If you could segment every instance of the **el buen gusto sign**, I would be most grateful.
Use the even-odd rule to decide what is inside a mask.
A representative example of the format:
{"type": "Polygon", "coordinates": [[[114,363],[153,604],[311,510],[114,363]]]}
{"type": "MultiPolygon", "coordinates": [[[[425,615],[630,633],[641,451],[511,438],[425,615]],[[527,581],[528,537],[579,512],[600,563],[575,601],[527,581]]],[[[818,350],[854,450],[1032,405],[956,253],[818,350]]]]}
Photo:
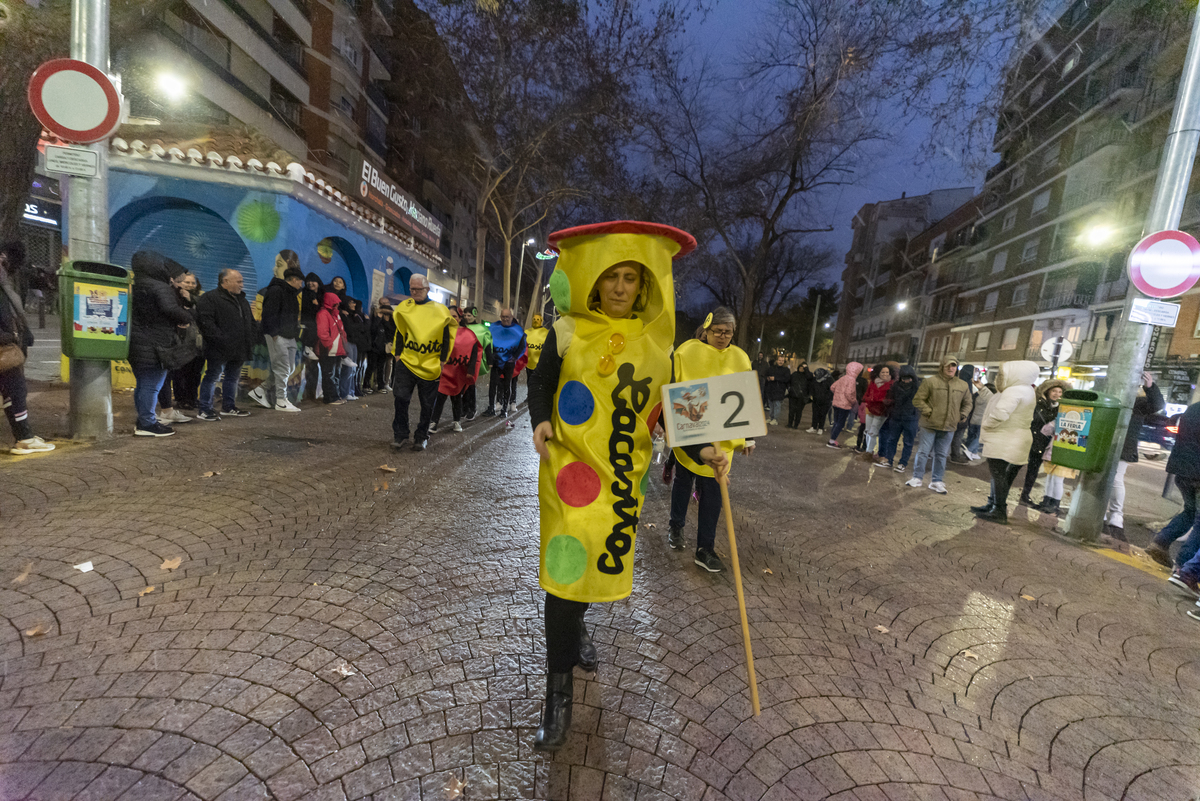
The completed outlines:
{"type": "Polygon", "coordinates": [[[410,195],[393,183],[377,168],[363,157],[358,174],[360,181],[359,194],[367,204],[377,209],[402,227],[412,232],[436,250],[440,246],[441,224],[410,195]]]}

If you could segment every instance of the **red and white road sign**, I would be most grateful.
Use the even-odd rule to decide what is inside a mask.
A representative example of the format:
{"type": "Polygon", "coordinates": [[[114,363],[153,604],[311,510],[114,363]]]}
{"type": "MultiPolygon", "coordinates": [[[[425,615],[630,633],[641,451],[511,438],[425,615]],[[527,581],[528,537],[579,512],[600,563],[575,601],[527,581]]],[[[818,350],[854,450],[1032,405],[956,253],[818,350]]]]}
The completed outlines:
{"type": "Polygon", "coordinates": [[[34,114],[46,129],[66,142],[83,144],[100,141],[112,135],[120,124],[121,98],[109,77],[96,67],[76,59],[55,59],[44,63],[33,74],[28,85],[28,99],[34,114]]]}
{"type": "Polygon", "coordinates": [[[1153,233],[1139,242],[1131,252],[1127,264],[1128,275],[1135,287],[1146,295],[1157,298],[1169,298],[1181,295],[1194,286],[1200,278],[1200,242],[1187,233],[1175,230],[1153,233]]]}

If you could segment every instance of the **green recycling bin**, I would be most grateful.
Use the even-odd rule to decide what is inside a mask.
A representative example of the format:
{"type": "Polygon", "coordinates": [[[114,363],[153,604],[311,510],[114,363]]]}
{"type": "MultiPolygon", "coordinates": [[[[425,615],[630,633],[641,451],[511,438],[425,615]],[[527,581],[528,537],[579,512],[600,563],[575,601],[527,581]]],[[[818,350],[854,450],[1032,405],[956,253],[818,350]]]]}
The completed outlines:
{"type": "Polygon", "coordinates": [[[1098,472],[1102,469],[1116,431],[1121,408],[1120,401],[1116,397],[1086,390],[1067,390],[1063,394],[1059,404],[1050,459],[1052,463],[1088,472],[1098,472]]]}
{"type": "Polygon", "coordinates": [[[123,267],[100,262],[72,261],[63,265],[58,272],[59,281],[61,324],[61,344],[63,354],[71,358],[99,360],[124,360],[128,357],[130,326],[130,291],[133,274],[123,267]]]}

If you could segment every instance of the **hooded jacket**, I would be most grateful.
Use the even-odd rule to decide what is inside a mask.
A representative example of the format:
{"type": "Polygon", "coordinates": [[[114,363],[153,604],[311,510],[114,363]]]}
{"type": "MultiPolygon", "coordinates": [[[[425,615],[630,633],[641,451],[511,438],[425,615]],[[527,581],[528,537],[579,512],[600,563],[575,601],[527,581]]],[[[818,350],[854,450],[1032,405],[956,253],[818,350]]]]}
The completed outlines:
{"type": "Polygon", "coordinates": [[[1132,410],[1130,423],[1122,449],[1121,460],[1128,462],[1138,462],[1138,443],[1141,430],[1147,416],[1161,413],[1165,408],[1165,402],[1162,394],[1157,384],[1150,384],[1135,400],[1132,410]]]}
{"type": "Polygon", "coordinates": [[[321,357],[342,356],[346,355],[346,333],[338,309],[341,300],[339,295],[330,289],[322,298],[322,307],[316,315],[316,323],[318,343],[317,354],[321,357]]]}
{"type": "Polygon", "coordinates": [[[787,394],[790,372],[785,365],[770,364],[765,374],[765,378],[774,378],[765,382],[765,392],[766,400],[774,402],[783,400],[787,394]]]}
{"type": "Polygon", "coordinates": [[[319,276],[314,272],[310,272],[305,277],[305,284],[301,291],[300,307],[301,343],[307,347],[316,347],[317,341],[316,315],[321,308],[321,299],[326,290],[324,285],[319,276]],[[317,282],[317,290],[311,290],[308,286],[310,282],[317,282]]]}
{"type": "Polygon", "coordinates": [[[937,374],[926,378],[922,382],[913,400],[913,405],[921,415],[919,424],[921,428],[934,431],[956,431],[961,419],[969,413],[972,401],[968,384],[956,376],[948,378],[944,375],[946,365],[958,363],[956,359],[943,357],[937,374]]]}
{"type": "Polygon", "coordinates": [[[1013,361],[1000,364],[996,385],[1001,392],[990,400],[981,427],[982,454],[986,458],[997,458],[1013,464],[1025,464],[1034,440],[1029,426],[1036,407],[1036,395],[1033,384],[1038,380],[1039,366],[1031,361],[1013,361]]]}
{"type": "Polygon", "coordinates": [[[273,277],[261,295],[261,329],[264,336],[281,337],[288,339],[296,339],[299,335],[299,301],[301,290],[295,289],[281,277],[273,277]]]}
{"type": "Polygon", "coordinates": [[[810,395],[814,406],[821,406],[827,409],[832,402],[833,396],[831,388],[833,381],[831,372],[824,368],[816,368],[809,384],[810,395]]]}
{"type": "Polygon", "coordinates": [[[369,323],[371,343],[369,352],[379,355],[387,355],[387,346],[392,343],[395,336],[395,325],[392,315],[392,308],[382,307],[384,314],[380,315],[378,309],[375,315],[371,316],[369,323]]]}
{"type": "Polygon", "coordinates": [[[1189,405],[1179,420],[1176,441],[1166,465],[1166,471],[1180,478],[1200,482],[1200,402],[1189,405]]]}
{"type": "Polygon", "coordinates": [[[971,408],[967,415],[968,419],[966,424],[969,424],[970,418],[974,415],[976,400],[976,392],[974,386],[974,378],[976,367],[972,364],[962,364],[958,372],[958,377],[966,383],[968,387],[968,392],[971,397],[971,408]]]}
{"type": "Polygon", "coordinates": [[[863,369],[863,364],[856,362],[850,362],[846,368],[846,373],[832,384],[833,406],[840,409],[849,410],[858,402],[857,389],[857,379],[863,369]]]}
{"type": "Polygon", "coordinates": [[[1064,390],[1069,389],[1069,385],[1064,381],[1056,379],[1051,379],[1041,383],[1035,390],[1036,403],[1033,416],[1030,423],[1030,430],[1033,436],[1033,442],[1029,456],[1032,461],[1036,456],[1039,460],[1052,439],[1052,436],[1043,434],[1042,430],[1047,423],[1054,423],[1058,415],[1058,402],[1052,402],[1048,396],[1049,391],[1056,387],[1064,390]]]}
{"type": "Polygon", "coordinates": [[[362,313],[360,302],[354,298],[348,298],[342,302],[340,307],[343,323],[348,341],[356,347],[360,360],[365,357],[370,348],[371,343],[370,320],[362,313]]]}
{"type": "Polygon", "coordinates": [[[878,417],[886,416],[892,401],[889,395],[890,390],[894,383],[891,379],[881,385],[875,380],[871,380],[861,402],[866,405],[867,413],[878,417]]]}
{"type": "Polygon", "coordinates": [[[789,383],[788,392],[788,397],[795,400],[804,401],[808,401],[811,395],[810,385],[813,376],[807,366],[792,373],[789,383]]]}
{"type": "Polygon", "coordinates": [[[970,421],[970,425],[975,426],[980,426],[982,422],[989,401],[994,394],[990,385],[984,384],[978,390],[975,397],[974,408],[970,421]]]}
{"type": "Polygon", "coordinates": [[[920,417],[912,402],[920,385],[920,381],[914,368],[908,364],[899,368],[899,378],[891,383],[888,395],[891,404],[888,413],[888,418],[900,424],[909,424],[920,417]]]}
{"type": "Polygon", "coordinates": [[[131,268],[134,274],[134,282],[131,299],[131,330],[128,360],[132,366],[161,366],[157,348],[170,348],[178,342],[180,326],[194,323],[194,314],[181,298],[178,291],[168,282],[185,271],[182,266],[154,251],[139,251],[131,257],[131,268]]]}

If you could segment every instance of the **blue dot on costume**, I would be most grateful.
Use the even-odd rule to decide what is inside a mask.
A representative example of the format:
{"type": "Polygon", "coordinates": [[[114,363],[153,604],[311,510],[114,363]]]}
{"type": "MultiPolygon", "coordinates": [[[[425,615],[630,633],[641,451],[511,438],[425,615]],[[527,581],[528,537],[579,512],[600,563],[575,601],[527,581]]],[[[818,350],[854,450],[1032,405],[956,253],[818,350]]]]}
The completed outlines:
{"type": "Polygon", "coordinates": [[[572,380],[565,383],[560,391],[558,403],[558,411],[560,419],[568,425],[580,425],[586,422],[592,416],[595,406],[595,402],[591,392],[583,382],[572,380]]]}

